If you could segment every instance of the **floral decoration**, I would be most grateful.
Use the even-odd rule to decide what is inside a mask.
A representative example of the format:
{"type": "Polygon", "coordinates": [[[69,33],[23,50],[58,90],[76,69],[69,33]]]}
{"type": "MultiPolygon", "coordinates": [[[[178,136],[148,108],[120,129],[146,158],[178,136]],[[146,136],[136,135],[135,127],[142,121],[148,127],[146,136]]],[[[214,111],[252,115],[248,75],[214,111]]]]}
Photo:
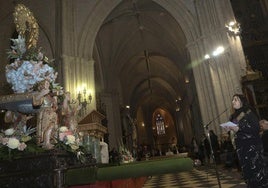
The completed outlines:
{"type": "Polygon", "coordinates": [[[28,49],[26,48],[25,39],[19,35],[17,39],[11,39],[13,44],[8,52],[8,59],[14,61],[6,66],[6,78],[8,83],[12,85],[12,88],[15,93],[20,93],[29,92],[33,91],[34,86],[40,82],[47,79],[50,83],[54,83],[57,77],[57,71],[56,73],[52,67],[47,64],[49,63],[48,58],[44,56],[40,49],[32,48],[28,49]]]}
{"type": "Polygon", "coordinates": [[[58,142],[58,146],[63,149],[69,152],[76,154],[77,159],[81,162],[84,163],[85,161],[83,148],[81,140],[78,134],[68,129],[69,128],[65,126],[61,126],[59,129],[58,142]]]}
{"type": "MultiPolygon", "coordinates": [[[[52,66],[52,62],[42,53],[41,48],[37,48],[36,44],[38,37],[38,25],[29,10],[22,5],[20,5],[16,10],[15,17],[15,21],[17,32],[19,33],[18,38],[11,39],[12,44],[10,49],[7,51],[9,62],[6,66],[5,70],[7,82],[12,86],[12,90],[17,94],[19,93],[34,92],[38,91],[40,95],[44,92],[47,95],[55,97],[59,107],[61,107],[64,99],[64,90],[59,84],[55,83],[57,77],[57,73],[52,66]],[[39,85],[45,83],[42,81],[48,81],[50,86],[43,91],[39,91],[39,85]],[[24,23],[25,20],[28,23],[24,23]]],[[[12,123],[12,127],[0,132],[0,159],[7,159],[6,154],[8,154],[9,159],[22,157],[25,154],[32,154],[41,152],[45,152],[47,148],[43,148],[38,144],[39,134],[31,135],[36,132],[36,128],[28,128],[26,124],[28,119],[26,114],[17,112],[13,112],[17,115],[10,117],[11,121],[6,123],[12,123]],[[23,117],[26,119],[19,119],[23,117]]],[[[58,129],[58,133],[55,139],[56,143],[55,147],[48,149],[52,149],[70,152],[76,155],[80,162],[85,162],[85,158],[83,156],[83,148],[80,141],[79,136],[74,130],[72,131],[63,126],[58,129]]],[[[60,109],[57,109],[56,113],[60,113],[60,109]]],[[[38,125],[37,132],[40,132],[38,125]]],[[[58,128],[55,127],[54,131],[58,128]]]]}
{"type": "Polygon", "coordinates": [[[131,153],[124,145],[120,145],[119,149],[119,153],[120,157],[122,163],[129,163],[134,161],[134,159],[131,153]]]}
{"type": "Polygon", "coordinates": [[[26,125],[20,126],[22,125],[19,125],[15,128],[9,128],[0,132],[0,154],[1,152],[0,158],[10,158],[12,154],[12,151],[20,151],[18,152],[29,151],[30,149],[26,147],[28,147],[27,143],[31,141],[32,139],[32,134],[37,130],[34,128],[27,128],[27,126],[26,125]]]}

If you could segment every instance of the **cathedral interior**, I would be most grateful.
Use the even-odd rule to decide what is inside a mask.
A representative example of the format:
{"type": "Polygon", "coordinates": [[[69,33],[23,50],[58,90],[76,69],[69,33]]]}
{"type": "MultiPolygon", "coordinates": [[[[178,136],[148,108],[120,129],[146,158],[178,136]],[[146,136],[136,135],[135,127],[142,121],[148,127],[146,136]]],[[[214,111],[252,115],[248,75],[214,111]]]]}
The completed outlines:
{"type": "MultiPolygon", "coordinates": [[[[228,121],[232,110],[232,97],[237,93],[245,95],[249,103],[256,111],[260,119],[268,119],[268,0],[262,0],[90,0],[48,0],[44,1],[28,0],[0,1],[0,131],[0,159],[4,146],[24,150],[26,145],[21,148],[4,142],[4,136],[13,134],[14,129],[8,129],[10,125],[30,124],[37,129],[36,138],[47,141],[45,149],[49,150],[62,141],[60,135],[68,131],[63,125],[78,134],[84,143],[98,143],[106,152],[126,148],[123,154],[132,159],[138,155],[139,147],[153,155],[167,155],[171,152],[182,153],[188,152],[194,137],[198,144],[211,129],[220,139],[227,133],[219,125],[228,121]],[[40,78],[32,75],[46,67],[48,70],[43,75],[45,79],[23,90],[24,84],[40,78]],[[66,129],[49,129],[47,134],[40,123],[47,120],[54,126],[62,126],[66,129]],[[19,77],[15,74],[24,64],[28,66],[19,77]],[[34,56],[30,53],[31,47],[39,48],[38,54],[34,56]],[[52,110],[49,116],[41,116],[47,109],[52,110]],[[50,143],[53,133],[57,134],[56,141],[50,143]],[[27,49],[20,55],[17,49],[27,49]],[[24,46],[13,47],[23,41],[24,46]],[[60,103],[62,111],[57,110],[60,103]],[[46,84],[49,79],[55,81],[46,84]],[[15,76],[12,83],[10,77],[15,76]],[[46,81],[52,71],[52,76],[46,81]],[[37,90],[42,86],[44,90],[37,90]],[[41,96],[41,92],[48,92],[41,96]],[[60,95],[61,90],[65,95],[60,95]]],[[[14,163],[0,160],[0,175],[10,187],[20,185],[21,179],[12,179],[5,170],[17,177],[20,167],[23,171],[26,163],[31,168],[47,169],[47,163],[54,172],[48,174],[43,182],[46,187],[53,187],[53,181],[57,178],[57,184],[61,185],[61,180],[70,185],[76,185],[82,175],[75,167],[65,173],[65,179],[61,177],[64,170],[59,164],[61,155],[49,153],[42,158],[31,158],[21,162],[17,161],[19,167],[9,168],[14,163]],[[53,160],[57,161],[54,166],[53,160]]],[[[168,164],[169,172],[192,170],[192,161],[183,156],[179,164],[170,158],[152,162],[154,169],[146,162],[149,156],[142,156],[145,162],[136,165],[136,169],[142,167],[141,171],[132,171],[134,166],[117,166],[113,171],[93,165],[82,173],[92,176],[94,172],[99,181],[135,177],[136,173],[141,173],[143,177],[162,171],[160,163],[168,164]]],[[[30,185],[28,181],[38,183],[39,177],[22,176],[26,187],[30,185]]],[[[93,183],[88,179],[83,183],[93,183]]],[[[77,158],[82,155],[77,151],[77,158]]],[[[192,182],[192,187],[199,186],[192,182]]],[[[130,162],[129,158],[122,162],[130,162]]]]}
{"type": "Polygon", "coordinates": [[[131,136],[136,131],[137,145],[145,145],[165,151],[174,138],[179,148],[189,145],[193,136],[199,139],[206,131],[207,126],[215,131],[219,137],[224,133],[219,124],[227,121],[230,114],[231,100],[234,93],[244,93],[263,119],[268,118],[268,58],[267,54],[268,42],[267,28],[268,6],[267,0],[206,0],[202,1],[190,0],[165,1],[161,0],[134,0],[84,1],[80,0],[54,1],[13,0],[0,2],[0,34],[1,87],[0,92],[1,96],[11,94],[12,91],[5,78],[5,65],[8,63],[6,49],[10,48],[10,39],[17,35],[13,19],[14,7],[19,3],[26,5],[33,13],[39,26],[39,33],[38,46],[42,46],[45,53],[50,59],[54,59],[54,65],[58,73],[57,81],[76,99],[83,90],[82,99],[88,101],[82,104],[83,112],[79,114],[79,120],[83,121],[92,110],[96,110],[105,117],[102,123],[108,129],[104,137],[110,148],[117,148],[120,141],[131,147],[133,140],[131,136]],[[217,54],[209,58],[203,58],[212,53],[215,49],[222,50],[217,54]],[[229,21],[235,21],[235,26],[228,26],[229,21]]]}
{"type": "Polygon", "coordinates": [[[196,1],[186,1],[166,2],[154,0],[129,0],[119,1],[114,0],[109,2],[89,1],[44,2],[24,1],[15,1],[1,2],[1,76],[1,95],[13,93],[5,80],[5,66],[7,62],[6,51],[9,47],[12,36],[16,35],[12,14],[16,4],[23,3],[31,9],[39,25],[39,35],[38,46],[42,46],[47,56],[54,59],[58,74],[58,82],[63,85],[65,89],[71,92],[73,98],[77,99],[79,90],[90,93],[91,100],[89,104],[85,104],[84,112],[80,117],[80,121],[93,110],[97,110],[105,116],[105,125],[108,129],[106,139],[113,147],[117,147],[119,140],[123,139],[125,143],[130,144],[132,128],[131,124],[135,123],[137,131],[137,141],[139,145],[150,145],[156,147],[162,147],[171,142],[172,137],[176,137],[179,146],[188,145],[193,136],[199,137],[205,132],[204,127],[207,123],[211,123],[209,128],[215,130],[219,136],[223,133],[218,124],[228,119],[231,96],[237,92],[244,92],[248,97],[250,101],[257,109],[261,118],[267,118],[267,21],[267,1],[244,1],[234,0],[221,2],[208,0],[203,3],[196,1]],[[222,56],[216,56],[207,60],[202,57],[213,50],[219,43],[223,44],[225,50],[222,56]],[[239,33],[233,33],[226,28],[227,21],[236,20],[239,33]],[[221,116],[217,117],[225,109],[229,110],[221,116]]]}

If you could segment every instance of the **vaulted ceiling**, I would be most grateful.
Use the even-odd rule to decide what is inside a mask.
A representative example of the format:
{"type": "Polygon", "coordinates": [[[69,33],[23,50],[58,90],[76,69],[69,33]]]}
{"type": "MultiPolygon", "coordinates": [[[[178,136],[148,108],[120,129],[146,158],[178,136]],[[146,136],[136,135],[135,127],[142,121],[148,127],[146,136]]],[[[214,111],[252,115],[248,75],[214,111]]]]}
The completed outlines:
{"type": "Polygon", "coordinates": [[[125,0],[111,12],[104,22],[98,34],[96,41],[96,46],[102,67],[105,72],[107,82],[105,84],[112,88],[118,80],[121,86],[124,105],[129,105],[135,108],[143,106],[149,106],[153,109],[160,107],[170,110],[175,110],[177,104],[175,100],[186,97],[186,86],[185,79],[190,77],[189,70],[186,69],[187,58],[186,41],[184,34],[175,19],[164,9],[159,5],[150,0],[135,0],[137,1],[125,0]]]}

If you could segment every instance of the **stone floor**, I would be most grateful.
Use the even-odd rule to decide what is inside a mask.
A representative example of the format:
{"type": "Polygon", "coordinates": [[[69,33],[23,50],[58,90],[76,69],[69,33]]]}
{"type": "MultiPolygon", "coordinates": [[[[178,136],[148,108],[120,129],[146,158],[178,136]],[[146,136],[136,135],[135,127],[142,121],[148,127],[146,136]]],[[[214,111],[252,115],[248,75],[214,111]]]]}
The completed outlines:
{"type": "Polygon", "coordinates": [[[219,187],[224,188],[247,188],[243,180],[240,172],[235,168],[230,168],[232,167],[227,168],[222,165],[206,165],[204,166],[199,166],[188,172],[183,172],[172,174],[167,174],[156,176],[150,177],[146,182],[143,187],[144,188],[200,188],[215,188],[219,187]]]}

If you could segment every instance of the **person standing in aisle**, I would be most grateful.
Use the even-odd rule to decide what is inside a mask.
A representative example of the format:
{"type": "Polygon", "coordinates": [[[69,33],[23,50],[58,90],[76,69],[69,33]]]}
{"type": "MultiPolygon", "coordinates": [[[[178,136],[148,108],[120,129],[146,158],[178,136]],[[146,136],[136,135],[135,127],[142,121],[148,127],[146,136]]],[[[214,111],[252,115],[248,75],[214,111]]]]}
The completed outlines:
{"type": "Polygon", "coordinates": [[[248,188],[268,188],[268,178],[267,169],[263,157],[263,148],[262,141],[260,135],[260,130],[259,121],[257,116],[254,111],[249,105],[244,95],[239,94],[235,94],[232,100],[232,104],[234,112],[231,116],[230,121],[238,125],[230,127],[226,128],[227,129],[235,131],[236,135],[235,141],[236,149],[240,165],[242,170],[243,176],[248,188]]]}

